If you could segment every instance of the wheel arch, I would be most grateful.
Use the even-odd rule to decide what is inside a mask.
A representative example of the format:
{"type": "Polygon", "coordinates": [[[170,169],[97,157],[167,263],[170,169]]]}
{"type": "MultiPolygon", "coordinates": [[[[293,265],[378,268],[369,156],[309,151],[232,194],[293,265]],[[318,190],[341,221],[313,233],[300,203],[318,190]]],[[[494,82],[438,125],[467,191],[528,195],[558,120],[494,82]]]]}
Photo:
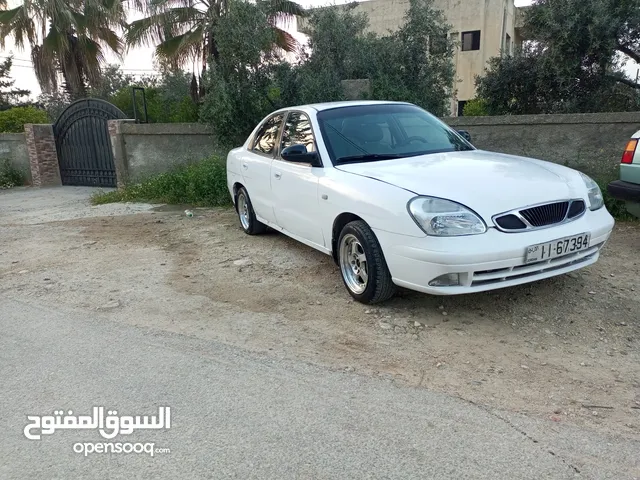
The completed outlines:
{"type": "Polygon", "coordinates": [[[240,188],[246,188],[241,182],[237,181],[233,184],[232,188],[233,194],[233,201],[234,207],[237,212],[237,204],[236,200],[238,192],[240,188]]]}
{"type": "Polygon", "coordinates": [[[337,216],[334,220],[332,228],[331,243],[332,258],[336,264],[338,264],[337,245],[338,240],[340,233],[344,227],[344,226],[353,221],[357,221],[359,220],[367,223],[364,219],[357,215],[350,212],[343,212],[337,216]]]}

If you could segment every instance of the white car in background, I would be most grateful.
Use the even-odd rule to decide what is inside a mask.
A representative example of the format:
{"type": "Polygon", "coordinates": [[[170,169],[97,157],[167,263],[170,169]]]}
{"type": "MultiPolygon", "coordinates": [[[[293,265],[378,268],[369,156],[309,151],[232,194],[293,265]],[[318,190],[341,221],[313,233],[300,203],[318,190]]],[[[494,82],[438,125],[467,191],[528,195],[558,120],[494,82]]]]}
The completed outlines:
{"type": "Polygon", "coordinates": [[[362,101],[307,105],[278,110],[262,120],[242,146],[231,151],[227,158],[228,185],[243,229],[248,235],[264,232],[268,226],[335,258],[348,292],[361,303],[375,303],[391,298],[397,286],[437,295],[464,294],[512,286],[570,272],[595,263],[615,224],[604,205],[600,188],[590,177],[569,168],[539,160],[478,150],[462,135],[419,107],[408,103],[362,101]]]}

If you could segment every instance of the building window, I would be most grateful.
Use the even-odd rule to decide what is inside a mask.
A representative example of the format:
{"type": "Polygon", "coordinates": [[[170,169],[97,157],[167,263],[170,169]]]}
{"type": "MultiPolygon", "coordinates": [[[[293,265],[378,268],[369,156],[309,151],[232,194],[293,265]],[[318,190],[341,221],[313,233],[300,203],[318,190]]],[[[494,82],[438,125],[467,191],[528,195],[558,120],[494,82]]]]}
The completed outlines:
{"type": "Polygon", "coordinates": [[[464,116],[463,114],[464,106],[466,105],[467,101],[458,101],[458,107],[457,116],[459,117],[464,116]]]}
{"type": "Polygon", "coordinates": [[[480,50],[480,39],[481,31],[476,31],[462,32],[462,51],[480,50]]]}
{"type": "Polygon", "coordinates": [[[509,34],[506,34],[505,43],[505,52],[508,56],[509,55],[512,53],[511,50],[511,38],[509,34]]]}

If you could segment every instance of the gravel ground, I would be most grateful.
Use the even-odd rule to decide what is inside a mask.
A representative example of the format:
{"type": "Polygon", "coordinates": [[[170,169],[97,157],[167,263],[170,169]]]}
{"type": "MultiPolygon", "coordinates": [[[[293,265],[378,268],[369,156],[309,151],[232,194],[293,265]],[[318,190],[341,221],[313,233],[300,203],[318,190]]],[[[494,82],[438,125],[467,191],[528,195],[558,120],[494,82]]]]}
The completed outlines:
{"type": "Polygon", "coordinates": [[[222,209],[194,209],[194,218],[185,217],[183,207],[170,208],[137,204],[88,206],[87,189],[25,190],[0,193],[0,291],[90,315],[98,310],[114,321],[219,341],[250,351],[393,380],[398,383],[450,394],[482,406],[637,438],[640,433],[640,370],[638,341],[640,334],[640,224],[619,222],[598,264],[573,274],[501,291],[454,297],[436,297],[405,291],[383,306],[370,307],[353,302],[346,292],[331,258],[274,232],[252,238],[242,233],[233,211],[222,209]]]}

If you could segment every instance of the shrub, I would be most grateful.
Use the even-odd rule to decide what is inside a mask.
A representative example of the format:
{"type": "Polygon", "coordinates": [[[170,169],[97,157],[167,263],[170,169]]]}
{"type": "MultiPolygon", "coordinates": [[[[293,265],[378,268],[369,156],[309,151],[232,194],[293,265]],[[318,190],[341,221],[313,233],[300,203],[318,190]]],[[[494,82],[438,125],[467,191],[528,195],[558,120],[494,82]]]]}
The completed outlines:
{"type": "Polygon", "coordinates": [[[602,192],[605,206],[611,215],[617,220],[636,220],[636,218],[627,211],[626,206],[624,201],[618,200],[610,196],[607,190],[607,186],[610,181],[601,180],[596,183],[598,183],[602,192]]]}
{"type": "Polygon", "coordinates": [[[38,124],[43,124],[50,123],[49,117],[45,111],[32,107],[15,107],[4,111],[0,111],[0,133],[20,133],[24,132],[24,125],[29,123],[38,124]]]}
{"type": "Polygon", "coordinates": [[[476,98],[468,101],[465,105],[463,109],[463,116],[487,116],[488,114],[486,102],[483,98],[476,98]]]}
{"type": "Polygon", "coordinates": [[[101,204],[125,201],[141,201],[174,204],[187,204],[199,206],[223,206],[232,203],[228,192],[225,161],[222,157],[213,156],[209,158],[196,163],[176,166],[168,172],[153,176],[139,183],[128,185],[119,190],[99,193],[93,195],[92,204],[101,204]]]}
{"type": "MultiPolygon", "coordinates": [[[[145,89],[145,96],[147,105],[148,123],[190,123],[198,121],[198,105],[194,103],[190,96],[186,94],[178,98],[171,98],[161,88],[151,87],[145,89]]],[[[109,100],[112,103],[125,113],[130,118],[134,118],[132,94],[132,87],[124,87],[115,93],[109,100]]],[[[136,95],[136,109],[138,113],[138,118],[144,119],[144,109],[141,95],[136,95]]]]}
{"type": "Polygon", "coordinates": [[[0,189],[6,189],[18,186],[24,185],[25,181],[25,178],[22,172],[14,167],[8,159],[2,159],[0,162],[0,189]]]}

